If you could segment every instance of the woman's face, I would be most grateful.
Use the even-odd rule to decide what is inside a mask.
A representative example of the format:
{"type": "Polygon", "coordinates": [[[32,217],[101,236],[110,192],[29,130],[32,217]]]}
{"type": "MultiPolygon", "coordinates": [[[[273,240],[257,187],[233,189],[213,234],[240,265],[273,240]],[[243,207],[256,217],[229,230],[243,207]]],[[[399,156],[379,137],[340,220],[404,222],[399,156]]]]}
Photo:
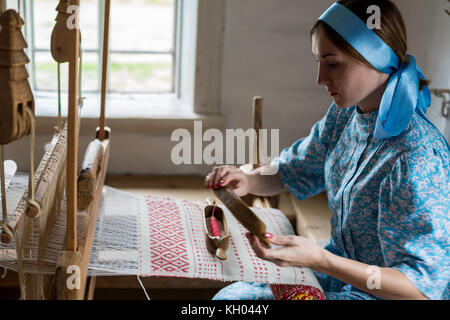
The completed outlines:
{"type": "Polygon", "coordinates": [[[317,83],[324,86],[338,107],[345,109],[352,106],[357,105],[365,112],[369,112],[378,109],[389,75],[370,68],[345,54],[330,41],[321,27],[312,35],[312,52],[318,63],[318,72],[317,83]]]}

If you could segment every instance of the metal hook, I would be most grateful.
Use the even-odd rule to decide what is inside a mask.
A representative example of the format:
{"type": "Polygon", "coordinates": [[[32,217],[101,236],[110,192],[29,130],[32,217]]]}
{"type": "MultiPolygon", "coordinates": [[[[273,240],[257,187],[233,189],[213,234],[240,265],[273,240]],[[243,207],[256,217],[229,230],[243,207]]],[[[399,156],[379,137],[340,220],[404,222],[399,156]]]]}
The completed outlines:
{"type": "Polygon", "coordinates": [[[443,99],[443,100],[441,108],[441,114],[444,118],[448,118],[450,113],[449,110],[450,108],[450,89],[432,89],[429,91],[438,97],[443,99]],[[448,94],[449,95],[449,99],[447,99],[446,94],[448,94]]]}
{"type": "Polygon", "coordinates": [[[448,101],[444,98],[441,108],[441,113],[444,118],[448,118],[449,117],[450,101],[449,99],[448,101]]]}

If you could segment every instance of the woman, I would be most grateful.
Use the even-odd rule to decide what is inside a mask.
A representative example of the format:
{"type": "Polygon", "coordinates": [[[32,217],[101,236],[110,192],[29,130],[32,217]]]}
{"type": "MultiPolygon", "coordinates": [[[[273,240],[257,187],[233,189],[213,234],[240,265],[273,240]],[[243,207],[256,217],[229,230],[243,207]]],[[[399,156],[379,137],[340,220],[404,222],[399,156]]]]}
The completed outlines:
{"type": "MultiPolygon", "coordinates": [[[[299,140],[280,154],[270,165],[246,174],[230,166],[217,167],[206,177],[205,186],[214,188],[228,185],[240,196],[250,193],[265,196],[277,194],[286,189],[301,200],[326,190],[332,215],[332,233],[330,241],[324,249],[305,237],[297,236],[267,235],[272,243],[283,248],[270,249],[261,244],[257,237],[249,234],[249,241],[258,256],[281,266],[309,267],[314,271],[328,299],[447,299],[450,279],[449,224],[448,214],[450,209],[449,147],[444,138],[426,117],[425,112],[430,103],[430,97],[426,82],[413,57],[406,54],[407,47],[405,26],[396,6],[390,1],[341,0],[334,4],[320,17],[311,30],[312,51],[318,62],[318,84],[325,86],[334,101],[324,118],[314,125],[309,136],[299,140]],[[365,24],[368,6],[376,4],[381,10],[381,29],[370,30],[365,24]],[[274,166],[278,168],[277,175],[265,175],[263,171],[272,170],[274,166]]],[[[223,289],[216,295],[215,299],[273,299],[270,287],[264,284],[237,282],[223,289]]]]}

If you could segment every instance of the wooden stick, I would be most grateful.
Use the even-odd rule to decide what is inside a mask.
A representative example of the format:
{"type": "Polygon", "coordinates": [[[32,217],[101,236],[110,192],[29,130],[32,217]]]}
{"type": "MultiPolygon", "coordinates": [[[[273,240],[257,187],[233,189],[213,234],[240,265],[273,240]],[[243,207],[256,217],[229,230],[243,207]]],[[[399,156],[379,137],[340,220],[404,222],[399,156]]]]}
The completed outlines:
{"type": "Polygon", "coordinates": [[[261,164],[260,161],[260,141],[259,134],[260,130],[262,127],[262,106],[263,98],[259,96],[257,96],[253,98],[253,128],[255,129],[256,133],[256,164],[253,164],[253,169],[259,168],[261,164]]]}
{"type": "Polygon", "coordinates": [[[86,297],[84,298],[87,300],[93,300],[94,298],[94,294],[96,281],[96,277],[94,276],[92,276],[88,278],[87,283],[86,297]]]}
{"type": "Polygon", "coordinates": [[[99,140],[102,141],[105,139],[105,130],[104,132],[105,124],[105,104],[106,100],[107,80],[108,61],[109,39],[109,28],[110,6],[110,0],[106,0],[105,3],[104,28],[103,40],[102,73],[101,101],[101,110],[99,122],[99,129],[100,127],[99,136],[99,140]]]}
{"type": "MultiPolygon", "coordinates": [[[[67,157],[67,217],[66,240],[66,251],[77,251],[77,194],[78,152],[79,129],[78,98],[79,61],[80,33],[79,29],[75,28],[71,33],[74,46],[71,58],[69,61],[69,86],[68,103],[69,107],[68,114],[68,134],[67,157]]],[[[72,0],[70,4],[79,6],[79,0],[72,0]]]]}

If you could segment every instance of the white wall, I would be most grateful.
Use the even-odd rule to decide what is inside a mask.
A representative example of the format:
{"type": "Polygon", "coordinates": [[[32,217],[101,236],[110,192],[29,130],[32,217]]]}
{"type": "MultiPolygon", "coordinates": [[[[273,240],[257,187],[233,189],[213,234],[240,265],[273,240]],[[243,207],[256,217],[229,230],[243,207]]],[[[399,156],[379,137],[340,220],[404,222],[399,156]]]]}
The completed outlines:
{"type": "MultiPolygon", "coordinates": [[[[309,31],[315,20],[333,1],[327,0],[226,0],[225,26],[222,68],[221,111],[225,119],[225,128],[247,128],[251,126],[252,116],[252,97],[258,95],[264,96],[263,115],[263,128],[280,128],[280,149],[290,145],[294,141],[308,134],[312,125],[325,115],[331,101],[324,88],[316,86],[316,63],[311,55],[309,31]]],[[[449,29],[439,29],[436,23],[443,20],[440,11],[447,2],[443,0],[396,0],[408,26],[410,52],[415,56],[427,78],[433,79],[433,87],[444,87],[448,85],[448,64],[443,69],[442,60],[448,59],[449,45],[449,29]]],[[[145,173],[204,174],[210,170],[211,166],[174,166],[170,160],[171,143],[170,132],[154,134],[150,129],[138,133],[114,131],[109,169],[109,173],[145,173]]],[[[21,169],[28,169],[27,139],[7,147],[7,156],[18,161],[21,169]]],[[[92,135],[91,131],[80,136],[82,151],[92,135]]],[[[49,140],[49,136],[40,134],[37,139],[39,146],[49,140]]],[[[440,99],[433,103],[433,112],[440,104],[440,99]]]]}
{"type": "MultiPolygon", "coordinates": [[[[394,0],[401,12],[405,21],[407,27],[408,39],[408,52],[415,57],[426,78],[432,81],[429,87],[442,89],[449,88],[450,80],[450,16],[443,10],[447,9],[450,10],[450,3],[445,0],[433,0],[429,1],[413,0],[394,0]]],[[[436,126],[446,137],[450,141],[449,123],[446,129],[446,120],[441,115],[441,111],[442,99],[432,95],[432,103],[427,111],[427,115],[436,126]]]]}
{"type": "Polygon", "coordinates": [[[295,0],[228,0],[226,8],[226,22],[222,86],[222,111],[226,119],[228,127],[243,127],[251,125],[252,96],[259,95],[264,97],[263,112],[263,128],[280,128],[280,148],[287,146],[302,136],[309,134],[311,126],[325,114],[331,102],[325,90],[316,84],[316,63],[311,54],[311,45],[309,35],[310,29],[316,19],[334,1],[322,0],[301,1],[295,0]]]}

